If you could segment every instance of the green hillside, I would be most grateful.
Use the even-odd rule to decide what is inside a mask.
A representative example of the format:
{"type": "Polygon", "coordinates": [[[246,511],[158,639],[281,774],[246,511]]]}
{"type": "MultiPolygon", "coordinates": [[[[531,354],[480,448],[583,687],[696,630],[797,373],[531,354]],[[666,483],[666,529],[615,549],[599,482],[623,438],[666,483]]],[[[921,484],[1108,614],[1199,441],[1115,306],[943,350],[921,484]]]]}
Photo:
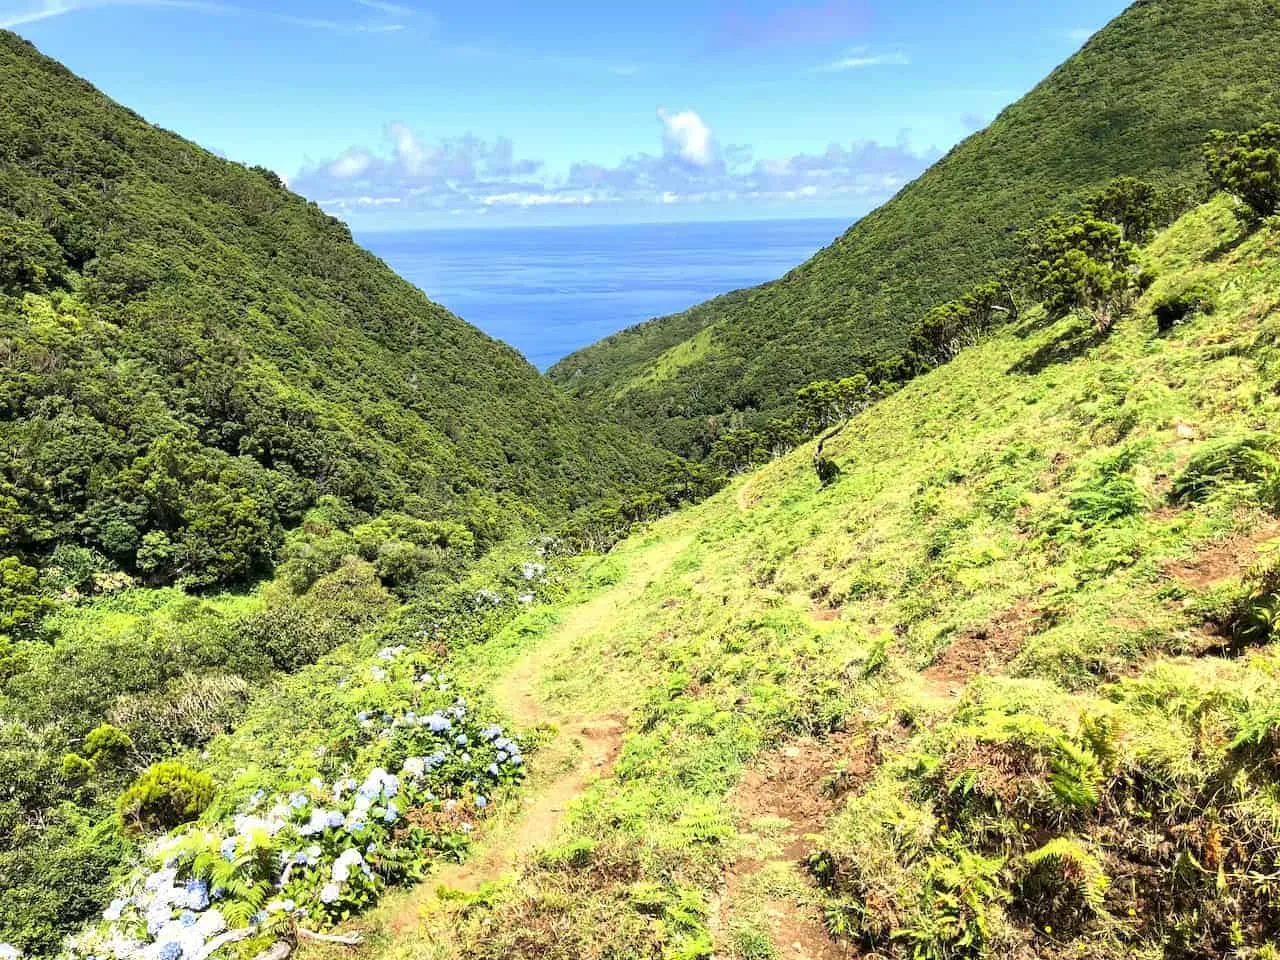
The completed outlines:
{"type": "MultiPolygon", "coordinates": [[[[248,700],[225,728],[179,753],[189,785],[121,801],[129,817],[166,817],[158,799],[205,791],[200,819],[147,849],[135,874],[78,888],[81,904],[115,902],[70,951],[99,957],[124,935],[142,938],[125,955],[146,956],[170,936],[185,957],[227,926],[229,955],[249,957],[279,941],[317,959],[809,957],[1274,958],[1280,918],[1274,878],[1280,867],[1280,658],[1280,437],[1280,229],[1274,219],[1247,227],[1235,202],[1222,196],[1184,216],[1140,254],[1152,286],[1104,336],[1087,313],[1053,319],[1039,308],[864,412],[826,446],[842,472],[825,487],[815,477],[810,446],[740,478],[709,500],[638,528],[606,556],[566,555],[550,540],[493,554],[471,569],[455,592],[394,604],[354,557],[290,602],[346,612],[350,640],[248,700]],[[201,902],[185,928],[166,891],[201,902]],[[1177,301],[1190,306],[1165,333],[1156,316],[1177,301]]],[[[64,636],[120,631],[127,597],[62,610],[64,636]]],[[[101,733],[84,739],[88,754],[82,790],[97,790],[121,775],[101,733]]],[[[180,613],[169,596],[148,617],[209,624],[243,615],[226,601],[180,613]]],[[[0,915],[7,936],[38,953],[55,941],[20,914],[0,915]]],[[[55,865],[111,854],[109,820],[55,865]]],[[[38,792],[10,751],[9,771],[19,791],[38,792]]]]}
{"type": "Polygon", "coordinates": [[[1210,128],[1243,129],[1280,116],[1280,97],[1275,50],[1280,43],[1280,5],[1273,0],[1140,0],[985,130],[969,138],[888,203],[850,228],[842,238],[779,280],[623,331],[564,359],[549,371],[551,378],[577,396],[590,398],[619,419],[652,430],[664,445],[687,454],[704,456],[717,432],[744,419],[757,422],[787,412],[794,390],[814,379],[847,376],[861,363],[892,357],[902,349],[923,313],[983,278],[1017,250],[1017,234],[1051,211],[1068,208],[1119,174],[1142,177],[1172,190],[1199,183],[1199,147],[1210,128]]]}
{"type": "MultiPolygon", "coordinates": [[[[229,163],[118,106],[14,35],[0,30],[0,495],[0,940],[35,954],[53,954],[64,935],[109,903],[112,878],[134,860],[147,830],[187,820],[211,799],[212,782],[176,760],[239,725],[255,702],[279,702],[287,676],[310,677],[293,710],[325,731],[334,678],[306,673],[318,658],[357,643],[408,602],[436,629],[491,610],[462,584],[473,566],[503,562],[510,543],[562,524],[574,511],[616,504],[638,485],[649,491],[666,455],[581,411],[518,355],[433,303],[356,245],[344,225],[289,191],[272,172],[229,163]]],[[[533,586],[507,564],[508,605],[533,586]]]]}
{"type": "Polygon", "coordinates": [[[1101,343],[1079,315],[1051,324],[1038,312],[884,400],[828,445],[844,473],[821,490],[807,448],[744,477],[707,502],[654,523],[584,570],[568,600],[536,606],[491,640],[455,654],[456,669],[486,685],[513,716],[556,723],[571,759],[533,757],[532,799],[489,826],[470,871],[442,870],[355,925],[368,941],[356,957],[397,958],[776,957],[1274,957],[1280,922],[1274,879],[1280,864],[1280,660],[1273,642],[1280,627],[1280,439],[1280,232],[1275,224],[1247,234],[1222,198],[1186,216],[1143,253],[1156,285],[1101,343]],[[1207,305],[1161,336],[1152,310],[1172,293],[1197,288],[1207,305]],[[567,781],[582,792],[553,830],[530,827],[541,791],[556,797],[567,781]],[[571,760],[575,741],[590,773],[583,777],[571,760]]]}
{"type": "Polygon", "coordinates": [[[0,426],[0,552],[38,561],[63,542],[91,548],[132,574],[196,584],[244,580],[267,570],[283,534],[319,496],[334,496],[368,514],[393,509],[423,518],[461,521],[480,545],[530,521],[559,518],[648,474],[658,458],[643,445],[589,419],[547,385],[524,359],[433,303],[352,242],[346,226],[292,193],[270,171],[240,167],[142,121],[10,33],[0,33],[0,426]]]}

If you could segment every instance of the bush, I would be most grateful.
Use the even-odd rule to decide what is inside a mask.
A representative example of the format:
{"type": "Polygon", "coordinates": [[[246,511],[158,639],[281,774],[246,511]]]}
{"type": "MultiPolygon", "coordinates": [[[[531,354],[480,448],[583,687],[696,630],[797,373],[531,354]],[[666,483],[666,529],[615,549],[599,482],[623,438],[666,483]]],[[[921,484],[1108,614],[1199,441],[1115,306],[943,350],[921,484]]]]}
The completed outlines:
{"type": "Polygon", "coordinates": [[[107,722],[93,729],[85,738],[84,749],[87,756],[98,766],[118,764],[134,747],[133,740],[123,731],[107,722]]]}
{"type": "Polygon", "coordinates": [[[1270,123],[1245,133],[1212,132],[1204,147],[1204,159],[1211,180],[1215,187],[1234,196],[1248,207],[1252,218],[1260,220],[1275,213],[1280,206],[1280,123],[1270,123]]]}
{"type": "Polygon", "coordinates": [[[1067,932],[1077,932],[1088,920],[1105,915],[1104,897],[1111,883],[1098,858],[1077,840],[1059,836],[1026,855],[1023,861],[1024,872],[1021,878],[1018,906],[1041,927],[1067,932]]]}
{"type": "Polygon", "coordinates": [[[79,786],[85,784],[90,778],[94,771],[94,766],[90,761],[74,753],[64,755],[61,765],[61,777],[64,782],[72,786],[79,786]]]}
{"type": "MultiPolygon", "coordinates": [[[[243,713],[248,703],[251,691],[249,683],[237,675],[213,674],[187,674],[169,681],[162,692],[129,694],[119,698],[109,713],[112,719],[132,731],[139,751],[145,756],[161,755],[171,750],[200,746],[215,736],[228,730],[243,713]]],[[[117,730],[121,737],[129,738],[117,730]]]]}
{"type": "Polygon", "coordinates": [[[1152,184],[1133,177],[1120,177],[1113,181],[1086,204],[1085,208],[1088,215],[1113,223],[1121,228],[1124,239],[1136,243],[1142,243],[1149,239],[1162,219],[1166,205],[1162,202],[1159,190],[1152,184]]]}
{"type": "Polygon", "coordinates": [[[118,802],[118,812],[125,825],[139,830],[164,831],[195,819],[206,809],[212,800],[215,792],[214,782],[208,774],[194,770],[179,761],[165,761],[153,765],[143,772],[121,796],[118,802]]]}
{"type": "Polygon", "coordinates": [[[1216,308],[1216,295],[1213,289],[1205,284],[1197,283],[1183,289],[1171,291],[1158,297],[1153,307],[1153,314],[1156,319],[1159,332],[1164,333],[1168,332],[1194,312],[1212,314],[1216,308]]]}
{"type": "Polygon", "coordinates": [[[6,211],[0,215],[0,293],[19,295],[29,291],[38,293],[66,285],[66,265],[62,250],[54,238],[32,221],[14,217],[6,211]]]}
{"type": "Polygon", "coordinates": [[[1134,245],[1126,239],[1122,228],[1114,223],[1086,216],[1076,220],[1059,218],[1047,222],[1026,242],[1027,276],[1037,297],[1043,301],[1051,316],[1060,316],[1074,309],[1084,309],[1092,313],[1100,331],[1108,330],[1118,315],[1128,308],[1140,288],[1134,245]]]}
{"type": "Polygon", "coordinates": [[[59,593],[70,591],[85,593],[92,592],[97,577],[102,574],[114,572],[116,568],[105,556],[93,549],[63,542],[55,548],[41,572],[42,585],[49,591],[59,593]]]}
{"type": "Polygon", "coordinates": [[[7,633],[22,637],[32,632],[40,619],[52,606],[52,601],[41,595],[38,584],[38,573],[34,568],[23,564],[17,557],[0,557],[0,635],[7,633]]]}

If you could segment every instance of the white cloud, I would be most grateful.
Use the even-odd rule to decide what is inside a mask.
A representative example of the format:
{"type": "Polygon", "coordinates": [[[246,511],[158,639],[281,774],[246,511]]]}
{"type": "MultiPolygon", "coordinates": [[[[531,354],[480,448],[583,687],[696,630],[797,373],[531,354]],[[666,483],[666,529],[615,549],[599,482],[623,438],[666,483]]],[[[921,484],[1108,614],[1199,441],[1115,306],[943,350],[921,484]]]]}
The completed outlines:
{"type": "Polygon", "coordinates": [[[714,141],[711,130],[698,114],[690,109],[671,114],[664,108],[659,108],[658,115],[664,125],[664,148],[696,166],[705,168],[714,164],[716,160],[714,141]]]}
{"type": "Polygon", "coordinates": [[[636,153],[611,166],[587,160],[571,163],[566,171],[547,171],[540,162],[518,156],[509,138],[485,141],[471,135],[432,142],[402,123],[389,124],[382,152],[356,145],[328,161],[305,168],[294,179],[294,188],[336,213],[373,207],[375,199],[385,203],[401,202],[401,210],[444,214],[464,210],[479,215],[487,211],[617,205],[646,206],[713,204],[734,200],[819,202],[824,199],[851,196],[871,200],[886,198],[938,157],[938,150],[912,150],[904,133],[894,145],[865,142],[833,144],[821,153],[755,159],[749,146],[720,146],[711,127],[692,108],[678,111],[661,110],[660,152],[636,153]]]}
{"type": "Polygon", "coordinates": [[[354,0],[355,4],[396,17],[410,17],[415,15],[416,11],[406,6],[381,0],[354,0]]]}
{"type": "Polygon", "coordinates": [[[344,180],[357,176],[369,168],[373,159],[367,151],[355,149],[346,151],[329,165],[328,170],[329,174],[337,179],[344,180]]]}
{"type": "Polygon", "coordinates": [[[878,54],[867,54],[864,48],[858,48],[843,58],[816,68],[817,72],[835,72],[881,66],[901,66],[910,65],[911,61],[907,55],[901,52],[878,54]]]}

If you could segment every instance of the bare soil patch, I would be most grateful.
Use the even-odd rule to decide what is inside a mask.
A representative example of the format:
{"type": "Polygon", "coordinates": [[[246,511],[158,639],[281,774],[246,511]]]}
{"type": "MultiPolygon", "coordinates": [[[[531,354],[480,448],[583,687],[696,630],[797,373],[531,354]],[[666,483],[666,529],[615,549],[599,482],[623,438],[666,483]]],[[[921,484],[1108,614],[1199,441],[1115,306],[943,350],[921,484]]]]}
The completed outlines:
{"type": "Polygon", "coordinates": [[[1178,580],[1184,585],[1198,591],[1207,589],[1230,578],[1244,574],[1258,559],[1258,545],[1280,537],[1280,521],[1272,521],[1256,528],[1246,534],[1239,534],[1219,542],[1198,549],[1196,555],[1188,561],[1168,565],[1165,572],[1178,580]]]}
{"type": "MultiPolygon", "coordinates": [[[[729,868],[713,928],[718,943],[726,939],[735,903],[746,885],[770,863],[783,862],[807,878],[807,859],[814,850],[814,838],[847,795],[861,787],[876,765],[865,737],[843,732],[824,740],[802,739],[770,752],[743,776],[732,798],[740,828],[748,832],[752,823],[763,818],[782,820],[786,825],[775,839],[782,850],[777,860],[742,857],[729,868]]],[[[782,956],[799,960],[838,960],[856,955],[853,946],[833,941],[816,906],[771,899],[763,903],[763,914],[772,940],[782,956]]],[[[728,951],[719,950],[716,956],[730,956],[728,951]]]]}
{"type": "Polygon", "coordinates": [[[976,675],[999,673],[1014,659],[1027,637],[1036,631],[1040,618],[1039,613],[1028,602],[1024,601],[997,615],[985,624],[964,630],[921,674],[930,690],[940,695],[958,696],[970,678],[976,675]]]}

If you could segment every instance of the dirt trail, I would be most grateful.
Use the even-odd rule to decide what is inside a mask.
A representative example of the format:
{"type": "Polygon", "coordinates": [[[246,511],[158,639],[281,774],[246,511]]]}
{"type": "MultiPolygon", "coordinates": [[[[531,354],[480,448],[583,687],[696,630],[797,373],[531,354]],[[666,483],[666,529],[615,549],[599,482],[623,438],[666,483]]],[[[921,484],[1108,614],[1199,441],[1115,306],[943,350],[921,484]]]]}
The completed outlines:
{"type": "Polygon", "coordinates": [[[560,658],[617,608],[628,593],[620,587],[641,589],[666,568],[687,540],[676,543],[671,550],[650,550],[633,557],[620,583],[573,609],[538,645],[517,659],[493,684],[490,691],[498,707],[512,719],[515,728],[553,727],[554,739],[538,751],[529,765],[532,779],[518,808],[505,810],[486,825],[484,838],[468,861],[435,870],[392,911],[382,927],[390,939],[430,935],[429,924],[423,923],[442,906],[441,891],[473,892],[517,868],[521,860],[553,841],[571,803],[594,781],[610,776],[626,731],[625,717],[617,713],[582,713],[558,707],[547,700],[539,687],[560,658]]]}
{"type": "Polygon", "coordinates": [[[836,960],[856,956],[851,946],[835,943],[826,929],[807,868],[807,859],[814,849],[813,836],[820,832],[847,794],[859,787],[875,766],[862,740],[846,732],[821,741],[809,739],[796,741],[765,756],[741,781],[732,797],[740,829],[766,851],[762,855],[745,855],[731,866],[713,915],[712,927],[717,957],[735,956],[732,946],[736,929],[744,923],[758,927],[761,920],[779,955],[792,960],[836,960]],[[783,899],[764,889],[762,872],[780,868],[795,875],[813,895],[783,899]]]}
{"type": "Polygon", "coordinates": [[[1238,534],[1214,544],[1199,548],[1194,557],[1185,562],[1166,564],[1165,572],[1193,590],[1205,590],[1231,577],[1240,576],[1260,559],[1258,547],[1280,537],[1280,520],[1261,525],[1246,533],[1238,534]]]}

